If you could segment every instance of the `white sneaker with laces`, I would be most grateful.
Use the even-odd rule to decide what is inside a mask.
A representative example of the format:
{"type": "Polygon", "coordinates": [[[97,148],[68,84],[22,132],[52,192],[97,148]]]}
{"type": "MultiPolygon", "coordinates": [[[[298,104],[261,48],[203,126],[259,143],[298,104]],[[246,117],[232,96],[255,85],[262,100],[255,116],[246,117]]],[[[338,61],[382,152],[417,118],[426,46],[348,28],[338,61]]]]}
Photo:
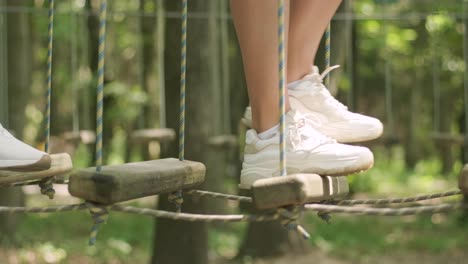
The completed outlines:
{"type": "MultiPolygon", "coordinates": [[[[313,173],[331,176],[345,175],[366,170],[372,167],[373,163],[373,154],[368,148],[341,144],[330,138],[325,136],[313,128],[308,118],[304,115],[292,110],[287,114],[286,121],[287,128],[285,140],[287,144],[286,148],[287,170],[287,174],[300,173],[313,173]]],[[[265,140],[260,140],[254,129],[249,129],[246,134],[246,144],[244,152],[244,159],[239,188],[245,189],[249,189],[256,180],[270,177],[279,176],[280,171],[279,166],[279,133],[272,138],[265,140]]]]}
{"type": "Polygon", "coordinates": [[[20,141],[14,137],[0,124],[0,170],[23,171],[37,171],[49,169],[51,165],[51,159],[49,155],[34,148],[20,141]]]}
{"type": "MultiPolygon", "coordinates": [[[[305,76],[295,88],[288,90],[291,109],[297,110],[305,114],[307,118],[313,121],[313,126],[319,131],[325,135],[343,143],[349,143],[367,141],[377,138],[383,133],[383,125],[378,119],[348,111],[348,108],[333,97],[323,83],[323,77],[332,70],[340,66],[334,66],[327,69],[320,75],[318,67],[313,66],[311,74],[305,76]]],[[[249,106],[244,113],[243,123],[251,128],[251,110],[249,106]]]]}

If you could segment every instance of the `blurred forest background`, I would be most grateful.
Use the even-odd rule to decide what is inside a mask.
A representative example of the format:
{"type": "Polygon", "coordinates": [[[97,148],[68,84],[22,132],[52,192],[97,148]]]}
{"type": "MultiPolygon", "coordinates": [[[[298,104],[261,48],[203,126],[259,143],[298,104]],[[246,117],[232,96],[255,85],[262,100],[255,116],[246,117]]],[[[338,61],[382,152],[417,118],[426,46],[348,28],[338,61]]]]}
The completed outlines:
{"type": "MultiPolygon", "coordinates": [[[[375,167],[368,172],[350,177],[352,197],[385,197],[437,192],[456,188],[457,175],[468,158],[464,151],[468,82],[466,67],[468,60],[468,2],[461,0],[344,0],[332,23],[332,64],[341,64],[341,69],[333,72],[330,90],[352,110],[377,117],[386,125],[382,139],[367,143],[377,157],[375,167]]],[[[310,241],[303,241],[294,234],[288,234],[278,223],[214,225],[157,221],[143,217],[113,214],[100,233],[97,247],[86,247],[88,231],[92,221],[86,213],[69,213],[53,215],[0,215],[0,263],[7,263],[355,263],[468,263],[468,219],[462,212],[415,217],[388,218],[335,215],[330,226],[310,214],[305,216],[304,225],[312,234],[310,241]]],[[[142,128],[177,128],[180,63],[180,0],[110,0],[109,6],[105,80],[105,164],[111,164],[175,156],[177,142],[163,143],[149,141],[136,136],[142,128]]],[[[187,158],[204,162],[208,169],[208,179],[203,189],[236,194],[240,167],[239,143],[244,135],[239,121],[248,102],[239,51],[227,0],[189,0],[187,127],[187,158]]],[[[98,28],[98,0],[56,0],[53,72],[52,122],[52,152],[67,152],[72,154],[75,168],[93,166],[98,28]]],[[[48,0],[0,0],[0,122],[19,138],[39,148],[43,148],[46,79],[47,31],[48,0]]],[[[76,202],[67,192],[66,186],[57,185],[57,197],[53,202],[40,195],[37,187],[0,188],[0,204],[38,206],[76,202]]],[[[250,210],[234,203],[185,198],[184,210],[191,212],[220,213],[236,213],[250,210]]],[[[150,197],[130,203],[173,210],[165,197],[150,197]]],[[[323,70],[323,48],[317,62],[323,70]]]]}

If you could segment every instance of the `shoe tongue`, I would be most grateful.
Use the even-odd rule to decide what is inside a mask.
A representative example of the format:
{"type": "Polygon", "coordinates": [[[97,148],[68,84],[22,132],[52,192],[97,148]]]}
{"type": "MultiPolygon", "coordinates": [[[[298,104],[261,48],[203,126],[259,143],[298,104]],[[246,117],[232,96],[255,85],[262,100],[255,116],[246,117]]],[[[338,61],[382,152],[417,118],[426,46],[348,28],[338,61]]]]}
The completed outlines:
{"type": "Polygon", "coordinates": [[[316,65],[312,66],[312,74],[316,74],[320,75],[319,69],[318,66],[314,66],[316,65]]]}
{"type": "Polygon", "coordinates": [[[291,109],[290,111],[286,113],[286,119],[290,121],[288,122],[296,122],[300,120],[302,116],[304,115],[297,110],[295,110],[291,109]]]}

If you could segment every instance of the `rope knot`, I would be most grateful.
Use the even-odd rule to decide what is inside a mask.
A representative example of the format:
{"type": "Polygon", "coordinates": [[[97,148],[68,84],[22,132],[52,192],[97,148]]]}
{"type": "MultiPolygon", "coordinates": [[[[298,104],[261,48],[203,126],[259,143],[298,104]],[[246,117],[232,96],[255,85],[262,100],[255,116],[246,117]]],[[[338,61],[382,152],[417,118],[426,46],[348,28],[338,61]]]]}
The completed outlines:
{"type": "Polygon", "coordinates": [[[51,199],[53,199],[55,194],[55,191],[53,187],[54,177],[52,177],[40,182],[39,181],[39,186],[41,189],[41,194],[46,195],[51,199]]]}
{"type": "Polygon", "coordinates": [[[86,205],[94,221],[94,223],[91,229],[89,244],[90,246],[95,245],[97,236],[97,234],[99,230],[100,225],[106,222],[108,218],[108,211],[105,206],[100,205],[92,203],[93,202],[87,202],[86,205]]]}
{"type": "Polygon", "coordinates": [[[310,235],[302,226],[298,224],[298,219],[300,218],[302,211],[300,207],[299,206],[295,206],[291,208],[284,208],[279,210],[280,221],[283,226],[288,230],[294,230],[296,231],[303,236],[304,239],[309,239],[310,235]]]}
{"type": "Polygon", "coordinates": [[[170,193],[168,196],[168,201],[173,204],[175,205],[176,209],[177,212],[181,212],[181,208],[184,201],[183,196],[181,191],[175,191],[177,192],[170,193]]]}

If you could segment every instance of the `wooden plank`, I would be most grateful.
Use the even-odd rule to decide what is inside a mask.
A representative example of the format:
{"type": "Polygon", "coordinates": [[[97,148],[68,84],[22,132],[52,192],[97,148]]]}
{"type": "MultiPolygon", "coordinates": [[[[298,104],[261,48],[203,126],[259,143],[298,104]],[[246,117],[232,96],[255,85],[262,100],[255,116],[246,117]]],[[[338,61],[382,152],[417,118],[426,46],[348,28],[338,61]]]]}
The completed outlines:
{"type": "Polygon", "coordinates": [[[314,202],[318,202],[333,198],[341,197],[347,194],[349,190],[346,177],[323,177],[316,174],[295,174],[282,177],[275,177],[258,180],[252,185],[252,193],[254,204],[258,209],[267,209],[281,207],[289,205],[296,205],[314,202]]]}
{"type": "Polygon", "coordinates": [[[55,154],[51,155],[51,168],[47,170],[40,171],[34,172],[22,172],[4,171],[0,171],[0,186],[5,185],[9,185],[13,183],[16,183],[41,179],[50,177],[54,176],[58,176],[66,174],[72,171],[73,167],[71,159],[69,154],[65,153],[55,154]]]}
{"type": "Polygon", "coordinates": [[[463,168],[461,174],[459,178],[459,187],[462,192],[466,195],[468,195],[468,164],[466,164],[463,168]]]}
{"type": "Polygon", "coordinates": [[[65,140],[74,144],[82,143],[86,145],[92,144],[94,143],[96,139],[96,135],[94,131],[88,130],[82,130],[78,131],[72,131],[64,133],[63,136],[65,140]]]}
{"type": "Polygon", "coordinates": [[[69,190],[72,195],[86,200],[106,204],[111,204],[153,195],[172,192],[181,189],[185,189],[194,187],[203,183],[205,179],[206,168],[202,163],[190,161],[180,161],[175,158],[164,159],[124,164],[120,165],[104,166],[101,172],[96,172],[94,168],[89,168],[78,171],[70,175],[69,190]]]}
{"type": "Polygon", "coordinates": [[[151,141],[166,142],[172,141],[176,138],[176,134],[174,130],[173,129],[165,128],[159,128],[155,129],[145,129],[137,130],[133,132],[131,138],[134,142],[139,143],[146,143],[151,141]]]}
{"type": "Polygon", "coordinates": [[[231,149],[237,147],[238,147],[238,137],[235,135],[221,135],[210,138],[208,141],[208,145],[213,148],[216,149],[231,149]]]}
{"type": "Polygon", "coordinates": [[[465,136],[462,134],[441,133],[440,133],[434,133],[430,134],[430,137],[436,141],[447,144],[464,145],[465,143],[465,136]]]}
{"type": "Polygon", "coordinates": [[[328,182],[329,190],[329,199],[332,198],[341,198],[347,196],[349,192],[349,185],[346,176],[336,177],[326,176],[327,180],[324,182],[328,182]]]}

